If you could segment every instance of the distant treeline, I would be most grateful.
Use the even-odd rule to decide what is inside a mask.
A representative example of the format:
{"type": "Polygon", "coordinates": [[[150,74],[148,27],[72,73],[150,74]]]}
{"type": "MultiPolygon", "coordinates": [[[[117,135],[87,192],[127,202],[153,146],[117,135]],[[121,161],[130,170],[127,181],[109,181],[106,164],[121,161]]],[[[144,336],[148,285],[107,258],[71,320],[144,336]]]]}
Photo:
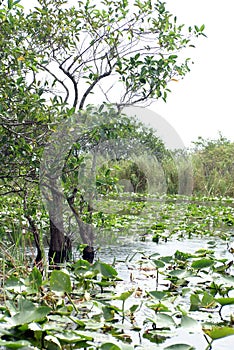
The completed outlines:
{"type": "MultiPolygon", "coordinates": [[[[185,195],[206,196],[227,196],[234,197],[234,144],[221,135],[218,139],[212,140],[207,140],[200,137],[197,141],[193,143],[193,148],[185,151],[180,149],[172,151],[162,150],[163,154],[158,161],[151,156],[143,154],[130,161],[121,161],[115,164],[114,168],[109,174],[110,183],[115,183],[116,187],[124,192],[131,192],[155,194],[167,194],[171,195],[180,193],[185,195]]],[[[103,190],[103,194],[109,191],[104,185],[103,190]]],[[[113,192],[113,185],[109,190],[113,192]]]]}
{"type": "Polygon", "coordinates": [[[224,137],[221,134],[218,139],[212,140],[207,140],[200,137],[197,141],[192,144],[195,146],[186,153],[179,150],[172,152],[172,157],[167,157],[164,159],[163,166],[168,181],[167,186],[167,190],[168,194],[173,194],[178,193],[178,180],[179,174],[184,174],[190,184],[193,182],[192,187],[192,191],[193,195],[204,196],[227,196],[234,197],[234,144],[224,137]]]}

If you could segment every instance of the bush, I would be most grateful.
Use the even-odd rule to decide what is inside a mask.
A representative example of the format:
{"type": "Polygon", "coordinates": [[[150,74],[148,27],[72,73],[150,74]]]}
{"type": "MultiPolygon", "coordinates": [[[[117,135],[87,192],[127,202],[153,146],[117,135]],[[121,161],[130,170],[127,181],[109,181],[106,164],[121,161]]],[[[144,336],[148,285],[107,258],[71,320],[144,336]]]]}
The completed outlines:
{"type": "Polygon", "coordinates": [[[234,197],[234,143],[232,143],[222,136],[220,135],[218,139],[214,140],[204,140],[203,138],[199,138],[197,142],[194,143],[195,147],[191,156],[194,172],[194,194],[210,196],[229,196],[234,197]]]}

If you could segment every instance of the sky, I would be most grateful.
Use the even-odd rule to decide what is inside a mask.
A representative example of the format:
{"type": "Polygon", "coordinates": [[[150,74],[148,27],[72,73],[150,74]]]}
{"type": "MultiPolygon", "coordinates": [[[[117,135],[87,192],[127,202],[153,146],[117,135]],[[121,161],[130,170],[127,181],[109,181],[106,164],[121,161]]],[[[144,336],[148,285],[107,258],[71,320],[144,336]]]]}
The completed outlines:
{"type": "Polygon", "coordinates": [[[204,23],[206,27],[205,31],[207,38],[200,37],[195,44],[196,48],[189,51],[188,57],[191,57],[194,62],[189,73],[180,82],[171,84],[172,93],[168,95],[168,100],[166,104],[161,101],[155,103],[149,107],[166,120],[177,132],[186,146],[190,146],[192,141],[197,140],[198,136],[214,139],[218,138],[219,131],[230,140],[234,142],[234,92],[233,88],[234,78],[234,72],[233,65],[234,61],[233,52],[233,44],[234,28],[233,24],[234,4],[234,0],[166,0],[169,11],[176,15],[179,22],[190,25],[195,24],[200,25],[204,23]]]}
{"type": "MultiPolygon", "coordinates": [[[[168,143],[173,136],[176,142],[187,147],[191,146],[192,141],[196,141],[199,136],[204,138],[215,139],[219,137],[219,132],[230,140],[234,142],[234,113],[233,102],[234,98],[233,93],[234,72],[233,65],[233,44],[234,28],[233,24],[234,0],[166,0],[168,10],[173,14],[177,16],[177,22],[183,23],[189,26],[195,24],[199,26],[205,24],[205,31],[207,38],[201,37],[195,42],[196,48],[187,50],[185,57],[190,57],[194,63],[191,67],[191,72],[186,75],[184,79],[170,84],[170,88],[172,92],[168,96],[167,104],[158,100],[149,107],[152,112],[152,116],[146,116],[145,123],[157,128],[159,122],[155,122],[154,114],[161,116],[160,120],[164,120],[163,126],[167,126],[165,130],[169,130],[167,137],[168,143]]],[[[21,2],[25,7],[32,6],[36,0],[22,0],[21,2]]]]}

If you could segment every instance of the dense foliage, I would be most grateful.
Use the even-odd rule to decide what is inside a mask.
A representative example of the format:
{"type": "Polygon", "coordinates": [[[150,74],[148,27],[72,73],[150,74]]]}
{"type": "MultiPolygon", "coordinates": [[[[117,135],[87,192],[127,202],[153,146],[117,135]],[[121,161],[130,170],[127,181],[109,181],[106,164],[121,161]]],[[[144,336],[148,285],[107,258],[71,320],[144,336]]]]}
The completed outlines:
{"type": "Polygon", "coordinates": [[[194,167],[194,192],[197,194],[201,194],[215,196],[227,196],[234,197],[234,187],[233,183],[234,167],[233,156],[234,158],[234,144],[221,135],[217,140],[205,140],[201,138],[195,143],[195,148],[193,152],[192,159],[194,167]]]}
{"type": "Polygon", "coordinates": [[[174,194],[178,193],[178,173],[185,173],[188,183],[192,183],[193,193],[196,196],[221,196],[234,197],[233,177],[234,171],[234,165],[233,161],[234,151],[234,144],[230,141],[221,135],[216,139],[208,139],[206,140],[200,137],[198,140],[193,143],[194,145],[191,149],[186,152],[183,150],[176,150],[172,152],[171,157],[164,157],[163,164],[165,175],[168,179],[168,194],[174,194]]]}

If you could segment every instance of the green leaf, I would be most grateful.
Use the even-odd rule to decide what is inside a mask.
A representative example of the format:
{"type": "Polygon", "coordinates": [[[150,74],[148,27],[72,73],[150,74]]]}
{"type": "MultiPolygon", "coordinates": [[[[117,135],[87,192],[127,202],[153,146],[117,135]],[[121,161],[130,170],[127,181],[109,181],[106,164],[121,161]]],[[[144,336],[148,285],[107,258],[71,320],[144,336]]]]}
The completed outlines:
{"type": "Polygon", "coordinates": [[[93,266],[93,268],[95,268],[105,277],[112,278],[118,275],[117,271],[110,265],[105,263],[100,262],[96,262],[93,266]]]}
{"type": "Polygon", "coordinates": [[[155,318],[151,319],[147,319],[150,321],[160,328],[160,329],[164,328],[167,329],[171,327],[171,326],[175,326],[175,323],[172,317],[172,316],[169,315],[164,313],[160,313],[155,315],[155,318]]]}
{"type": "Polygon", "coordinates": [[[149,308],[155,310],[153,311],[162,312],[169,312],[172,310],[170,309],[165,305],[160,302],[157,304],[152,304],[148,305],[149,308]]]}
{"type": "Polygon", "coordinates": [[[129,310],[132,314],[133,313],[139,308],[139,305],[137,304],[135,304],[131,306],[129,310]]]}
{"type": "Polygon", "coordinates": [[[51,335],[46,335],[44,339],[46,343],[47,348],[50,349],[56,350],[60,350],[62,349],[61,345],[59,341],[55,336],[51,335]]]}
{"type": "Polygon", "coordinates": [[[163,261],[159,260],[153,260],[154,263],[157,268],[162,268],[166,265],[165,264],[163,261]]]}
{"type": "Polygon", "coordinates": [[[118,296],[114,296],[113,299],[118,300],[126,301],[124,300],[126,300],[133,294],[134,290],[130,290],[122,293],[118,296]]]}
{"type": "Polygon", "coordinates": [[[219,327],[215,326],[211,329],[203,329],[204,333],[208,335],[212,340],[218,339],[232,335],[234,335],[234,328],[230,327],[219,327]]]}
{"type": "Polygon", "coordinates": [[[184,277],[187,273],[188,272],[184,269],[177,269],[173,270],[169,272],[169,276],[177,277],[179,278],[184,277]]]}
{"type": "Polygon", "coordinates": [[[20,85],[24,79],[23,77],[19,77],[16,81],[17,85],[20,85]]]}
{"type": "Polygon", "coordinates": [[[16,277],[13,276],[9,277],[6,281],[4,286],[6,289],[13,290],[16,292],[21,292],[26,289],[25,284],[19,279],[16,277]]]}
{"type": "Polygon", "coordinates": [[[45,306],[38,306],[40,307],[35,306],[33,302],[24,299],[20,299],[19,302],[19,309],[20,311],[13,316],[10,320],[10,321],[14,326],[19,325],[28,324],[32,322],[37,322],[42,320],[49,314],[51,310],[49,307],[45,306]]]}
{"type": "Polygon", "coordinates": [[[196,349],[192,346],[187,344],[174,344],[169,346],[165,348],[163,349],[165,350],[194,350],[196,349]]]}
{"type": "Polygon", "coordinates": [[[223,297],[224,298],[215,298],[215,302],[216,300],[220,305],[224,306],[226,305],[230,305],[234,304],[234,298],[228,297],[227,298],[223,297]]]}
{"type": "Polygon", "coordinates": [[[160,261],[162,261],[166,263],[170,263],[173,258],[172,256],[162,256],[161,258],[160,256],[160,261]]]}
{"type": "MultiPolygon", "coordinates": [[[[87,261],[82,259],[78,259],[80,260],[77,260],[75,264],[73,266],[74,269],[77,270],[89,270],[90,268],[90,263],[87,261]]],[[[83,246],[81,247],[82,249],[86,246],[85,244],[83,248],[83,246]]]]}
{"type": "Polygon", "coordinates": [[[182,315],[181,320],[181,327],[184,328],[191,329],[195,329],[199,327],[200,327],[199,323],[194,319],[186,315],[182,315]]]}
{"type": "Polygon", "coordinates": [[[13,0],[8,0],[8,8],[9,10],[12,9],[13,5],[13,0]]]}
{"type": "Polygon", "coordinates": [[[193,262],[191,266],[192,268],[196,269],[200,269],[209,267],[213,265],[214,265],[214,260],[210,259],[207,259],[203,258],[205,259],[200,259],[193,262]]]}
{"type": "Polygon", "coordinates": [[[214,306],[215,304],[215,302],[214,297],[206,292],[205,292],[202,298],[201,302],[201,306],[206,308],[210,308],[214,306]]]}
{"type": "Polygon", "coordinates": [[[198,311],[201,303],[198,295],[196,294],[192,294],[190,297],[190,311],[198,311]]]}
{"type": "Polygon", "coordinates": [[[201,33],[203,30],[204,32],[205,26],[203,23],[200,28],[201,33]]]}
{"type": "Polygon", "coordinates": [[[113,343],[108,343],[110,342],[106,343],[105,343],[101,345],[100,349],[105,350],[120,350],[122,349],[113,343]]]}
{"type": "Polygon", "coordinates": [[[149,295],[150,295],[158,300],[162,300],[164,297],[168,296],[168,293],[167,292],[159,291],[149,291],[149,295]]]}
{"type": "Polygon", "coordinates": [[[84,340],[90,340],[90,342],[93,338],[89,336],[82,334],[76,331],[68,330],[69,331],[65,331],[62,333],[56,333],[54,334],[56,338],[57,338],[63,342],[66,343],[76,343],[81,342],[84,340]]]}
{"type": "MultiPolygon", "coordinates": [[[[169,336],[167,335],[162,335],[156,330],[146,330],[143,335],[143,338],[147,339],[151,342],[155,344],[160,344],[164,343],[169,336]]],[[[150,350],[150,347],[149,348],[150,350]]],[[[160,348],[161,350],[161,347],[160,348]]]]}
{"type": "Polygon", "coordinates": [[[39,271],[37,267],[34,267],[32,271],[29,276],[30,287],[34,290],[39,290],[42,285],[42,275],[40,271],[39,271]]]}
{"type": "Polygon", "coordinates": [[[58,292],[70,293],[72,290],[70,276],[66,273],[63,271],[53,270],[55,271],[52,271],[50,279],[50,284],[51,290],[58,292]]]}
{"type": "Polygon", "coordinates": [[[31,343],[28,341],[24,340],[12,341],[8,341],[0,340],[0,346],[4,346],[4,348],[9,349],[15,349],[26,348],[30,347],[31,343]]]}

